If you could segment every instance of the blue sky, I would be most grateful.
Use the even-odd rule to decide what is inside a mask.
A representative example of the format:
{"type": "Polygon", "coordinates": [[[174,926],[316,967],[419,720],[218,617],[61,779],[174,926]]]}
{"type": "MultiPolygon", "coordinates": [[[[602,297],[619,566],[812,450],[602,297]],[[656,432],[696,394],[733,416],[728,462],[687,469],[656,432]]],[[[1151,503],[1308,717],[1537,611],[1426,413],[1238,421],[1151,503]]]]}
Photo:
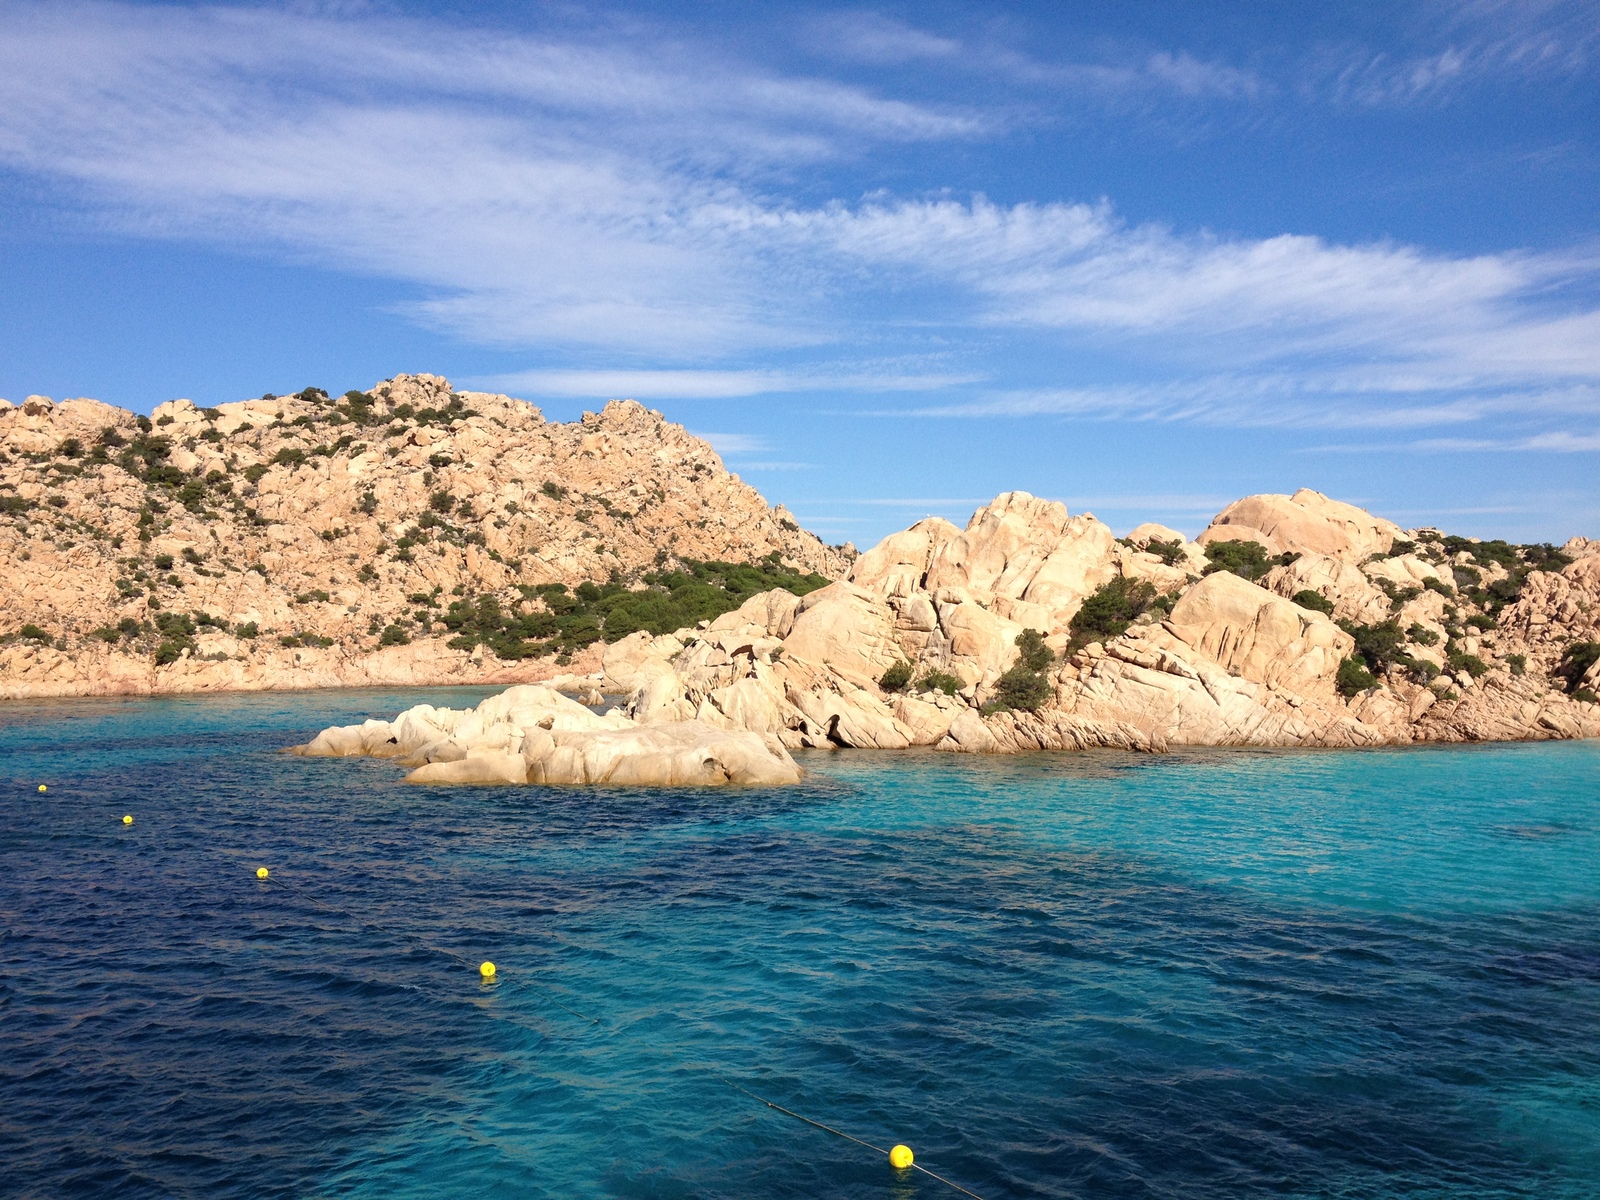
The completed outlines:
{"type": "Polygon", "coordinates": [[[143,410],[180,394],[208,404],[313,385],[340,391],[408,370],[523,396],[564,420],[613,396],[634,396],[713,440],[732,467],[826,538],[865,545],[929,512],[958,520],[996,492],[1018,487],[1093,511],[1120,531],[1149,518],[1192,532],[1239,494],[1311,486],[1401,520],[1526,541],[1600,534],[1600,29],[1594,3],[896,5],[393,3],[179,5],[0,1],[0,397],[87,395],[143,410]]]}

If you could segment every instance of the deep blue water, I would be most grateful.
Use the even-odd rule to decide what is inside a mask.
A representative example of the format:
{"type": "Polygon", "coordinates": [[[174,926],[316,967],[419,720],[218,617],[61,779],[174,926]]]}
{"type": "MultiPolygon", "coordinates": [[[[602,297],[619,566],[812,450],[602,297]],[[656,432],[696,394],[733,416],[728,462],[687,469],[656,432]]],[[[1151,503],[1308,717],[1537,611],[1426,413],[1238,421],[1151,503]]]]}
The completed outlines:
{"type": "Polygon", "coordinates": [[[904,1140],[928,1166],[991,1200],[1001,1197],[1594,1197],[1600,1181],[1600,744],[1513,745],[1369,752],[1042,755],[1015,759],[816,753],[804,787],[774,792],[414,788],[385,762],[293,759],[273,752],[329,723],[486,694],[402,691],[0,705],[0,1193],[19,1196],[953,1197],[956,1192],[755,1103],[716,1075],[882,1147],[904,1140]],[[483,987],[470,964],[496,961],[501,982],[483,987]]]}

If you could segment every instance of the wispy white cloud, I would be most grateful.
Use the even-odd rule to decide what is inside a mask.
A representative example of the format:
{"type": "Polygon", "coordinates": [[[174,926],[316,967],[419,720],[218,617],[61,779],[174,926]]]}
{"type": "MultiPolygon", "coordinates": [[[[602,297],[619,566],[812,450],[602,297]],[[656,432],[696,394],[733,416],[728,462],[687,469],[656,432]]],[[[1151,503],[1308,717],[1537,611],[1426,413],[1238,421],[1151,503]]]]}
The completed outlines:
{"type": "Polygon", "coordinates": [[[1459,451],[1482,452],[1536,452],[1585,453],[1600,452],[1600,434],[1579,434],[1568,431],[1553,431],[1528,436],[1503,438],[1442,438],[1422,439],[1409,444],[1408,449],[1423,451],[1454,452],[1459,451]]]}
{"type": "Polygon", "coordinates": [[[1501,390],[1471,390],[1475,379],[1405,371],[1387,373],[1314,369],[1299,373],[1238,373],[1148,384],[1069,389],[1012,390],[949,403],[875,411],[872,415],[948,418],[1023,418],[1044,416],[1191,423],[1230,427],[1321,429],[1411,429],[1468,424],[1494,419],[1600,416],[1600,387],[1590,385],[1501,390]]]}
{"type": "Polygon", "coordinates": [[[931,511],[952,509],[970,505],[986,504],[992,497],[944,498],[890,498],[874,497],[867,498],[812,499],[804,502],[810,504],[836,504],[872,507],[925,508],[931,511]]]}
{"type": "Polygon", "coordinates": [[[1295,451],[1303,454],[1395,452],[1454,453],[1600,453],[1600,433],[1589,434],[1566,431],[1548,431],[1536,434],[1473,438],[1457,437],[1428,438],[1402,442],[1333,444],[1300,448],[1295,451]]]}
{"type": "Polygon", "coordinates": [[[725,456],[743,453],[754,453],[770,449],[769,441],[764,436],[745,433],[690,431],[695,436],[709,442],[718,453],[725,456]]]}
{"type": "Polygon", "coordinates": [[[819,14],[806,23],[806,40],[812,48],[831,57],[877,65],[897,65],[926,60],[947,60],[962,55],[964,47],[958,39],[932,34],[880,13],[860,9],[860,11],[819,14]]]}
{"type": "Polygon", "coordinates": [[[1576,74],[1591,64],[1600,41],[1600,25],[1589,0],[1468,0],[1427,6],[1416,39],[1428,47],[1404,52],[1363,47],[1331,48],[1308,73],[1305,87],[1319,95],[1325,83],[1333,101],[1374,108],[1446,102],[1473,85],[1576,74]]]}
{"type": "MultiPolygon", "coordinates": [[[[70,2],[0,6],[0,165],[54,182],[94,219],[148,236],[211,240],[411,282],[422,292],[407,315],[472,341],[644,366],[518,372],[477,383],[552,396],[712,399],[818,390],[892,392],[987,386],[983,372],[903,366],[930,342],[971,344],[1006,332],[1122,357],[1158,383],[1000,391],[901,411],[933,416],[1110,415],[1143,419],[1339,427],[1458,427],[1508,410],[1589,413],[1600,376],[1600,256],[1592,246],[1561,253],[1441,254],[1391,242],[1343,245],[1300,233],[1253,239],[1121,221],[1109,203],[999,203],[936,196],[794,199],[783,190],[796,172],[886,147],[985,138],[1012,118],[992,111],[898,99],[854,84],[762,70],[693,45],[511,35],[401,18],[232,7],[194,9],[70,2]],[[791,370],[744,365],[779,347],[812,364],[791,370]],[[906,355],[862,366],[862,353],[906,355]]],[[[1117,65],[1049,68],[1134,74],[1175,94],[1248,96],[1260,81],[1243,70],[1171,50],[1117,65]]],[[[945,61],[950,39],[858,13],[850,53],[905,62],[945,61]]],[[[1535,61],[1534,50],[1499,50],[1502,58],[1535,61]]]]}
{"type": "Polygon", "coordinates": [[[1272,89],[1256,72],[1218,61],[1201,60],[1184,49],[1154,51],[1108,46],[1100,58],[1053,60],[1039,57],[1009,41],[980,31],[960,36],[937,34],[878,12],[861,10],[817,14],[802,25],[802,42],[823,59],[885,67],[907,67],[992,77],[1039,92],[1122,101],[1135,97],[1164,94],[1186,99],[1254,100],[1272,89]]]}
{"type": "Polygon", "coordinates": [[[477,377],[465,381],[474,387],[495,388],[541,396],[658,399],[718,399],[809,391],[904,392],[933,391],[982,381],[983,376],[972,373],[937,373],[903,369],[899,364],[878,364],[854,370],[848,369],[831,371],[651,369],[573,370],[539,369],[477,377]]]}

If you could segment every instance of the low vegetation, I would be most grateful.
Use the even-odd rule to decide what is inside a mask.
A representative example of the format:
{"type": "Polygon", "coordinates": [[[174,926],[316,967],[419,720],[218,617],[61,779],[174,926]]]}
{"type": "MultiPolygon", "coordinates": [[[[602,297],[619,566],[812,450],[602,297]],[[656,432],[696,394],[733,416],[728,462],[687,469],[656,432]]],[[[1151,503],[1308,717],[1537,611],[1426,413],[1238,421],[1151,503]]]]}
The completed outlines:
{"type": "Polygon", "coordinates": [[[1349,697],[1377,687],[1379,682],[1361,658],[1347,657],[1341,662],[1336,679],[1336,686],[1341,695],[1349,697]]]}
{"type": "Polygon", "coordinates": [[[685,560],[681,569],[645,575],[645,588],[632,590],[616,578],[605,584],[586,582],[571,591],[562,583],[520,587],[523,598],[508,608],[496,595],[465,595],[451,603],[440,619],[453,636],[448,644],[458,649],[484,645],[504,660],[570,653],[601,640],[613,642],[639,630],[657,635],[689,628],[733,610],[757,593],[780,587],[801,596],[827,585],[828,579],[813,573],[802,574],[783,564],[776,552],[759,562],[741,564],[685,560]]]}
{"type": "Polygon", "coordinates": [[[1125,633],[1132,623],[1148,611],[1168,612],[1176,600],[1176,593],[1158,596],[1153,585],[1147,581],[1118,577],[1103,585],[1086,598],[1069,623],[1070,638],[1067,653],[1073,653],[1090,643],[1108,641],[1125,633]]]}
{"type": "Polygon", "coordinates": [[[1229,571],[1253,583],[1267,574],[1273,567],[1292,563],[1300,557],[1297,553],[1290,552],[1271,557],[1264,546],[1252,540],[1231,540],[1211,543],[1204,548],[1209,564],[1203,573],[1208,575],[1220,571],[1229,571]]]}
{"type": "Polygon", "coordinates": [[[1560,660],[1552,672],[1553,676],[1562,680],[1567,692],[1577,699],[1595,702],[1595,692],[1584,685],[1584,677],[1600,658],[1600,642],[1574,642],[1566,647],[1560,660]]]}
{"type": "Polygon", "coordinates": [[[1292,598],[1293,603],[1304,608],[1331,616],[1334,611],[1334,603],[1317,592],[1306,588],[1294,594],[1292,598]]]}
{"type": "Polygon", "coordinates": [[[1055,654],[1045,643],[1044,635],[1033,629],[1025,629],[1014,639],[1019,651],[1018,661],[999,678],[994,699],[983,710],[986,714],[1008,710],[1037,711],[1052,696],[1051,684],[1043,673],[1055,660],[1055,654]]]}
{"type": "Polygon", "coordinates": [[[914,673],[914,666],[909,662],[902,659],[890,666],[879,679],[879,686],[883,691],[893,693],[905,690],[912,680],[914,673]]]}
{"type": "Polygon", "coordinates": [[[1375,679],[1393,667],[1402,668],[1414,681],[1427,683],[1438,675],[1440,669],[1431,662],[1406,652],[1405,647],[1410,639],[1393,618],[1382,622],[1359,624],[1346,620],[1338,623],[1355,641],[1355,657],[1346,659],[1341,666],[1338,682],[1340,690],[1344,695],[1351,695],[1377,683],[1357,685],[1360,678],[1352,666],[1347,673],[1346,664],[1356,663],[1367,676],[1375,679]]]}

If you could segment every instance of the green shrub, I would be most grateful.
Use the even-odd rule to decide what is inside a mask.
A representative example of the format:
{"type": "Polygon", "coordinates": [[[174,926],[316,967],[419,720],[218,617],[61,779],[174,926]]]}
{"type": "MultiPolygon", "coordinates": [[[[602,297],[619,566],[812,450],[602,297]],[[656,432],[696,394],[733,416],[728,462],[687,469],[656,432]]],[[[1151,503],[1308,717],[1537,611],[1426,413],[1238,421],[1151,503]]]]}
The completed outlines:
{"type": "Polygon", "coordinates": [[[1340,694],[1350,697],[1378,686],[1378,681],[1363,662],[1359,658],[1347,657],[1341,663],[1337,674],[1336,685],[1340,694]]]}
{"type": "Polygon", "coordinates": [[[1475,679],[1488,672],[1489,667],[1482,659],[1477,656],[1453,650],[1447,657],[1447,665],[1453,673],[1465,672],[1475,679]]]}
{"type": "Polygon", "coordinates": [[[1019,650],[1018,665],[1029,671],[1040,672],[1048,668],[1055,660],[1055,654],[1046,643],[1044,635],[1037,630],[1029,628],[1023,630],[1014,641],[1019,650]]]}
{"type": "Polygon", "coordinates": [[[153,619],[157,630],[170,638],[190,638],[196,631],[196,624],[189,616],[176,612],[160,612],[153,619]]]}
{"type": "Polygon", "coordinates": [[[1119,636],[1126,631],[1130,624],[1150,607],[1155,599],[1155,588],[1147,581],[1118,577],[1103,585],[1086,598],[1069,623],[1071,635],[1069,650],[1075,650],[1094,641],[1105,641],[1119,636]]]}
{"type": "Polygon", "coordinates": [[[1563,680],[1569,694],[1576,695],[1588,670],[1600,659],[1600,642],[1582,642],[1569,645],[1564,651],[1562,657],[1552,672],[1552,676],[1563,680]]]}
{"type": "Polygon", "coordinates": [[[1437,645],[1440,639],[1439,634],[1423,626],[1419,623],[1413,622],[1406,631],[1406,639],[1410,642],[1429,647],[1437,645]]]}
{"type": "Polygon", "coordinates": [[[1231,540],[1211,543],[1204,550],[1210,562],[1204,573],[1209,574],[1226,570],[1252,582],[1262,577],[1275,566],[1289,564],[1300,556],[1290,551],[1271,558],[1264,546],[1252,540],[1231,540]]]}
{"type": "Polygon", "coordinates": [[[1331,616],[1334,611],[1334,604],[1318,592],[1308,589],[1304,589],[1294,594],[1291,601],[1301,607],[1331,616]]]}
{"type": "Polygon", "coordinates": [[[122,617],[117,624],[117,631],[124,637],[134,637],[139,635],[143,628],[139,621],[131,617],[122,617]]]}
{"type": "Polygon", "coordinates": [[[1432,577],[1423,578],[1422,586],[1425,590],[1433,591],[1448,597],[1455,597],[1455,589],[1438,578],[1432,577]]]}
{"type": "Polygon", "coordinates": [[[931,670],[919,682],[919,687],[923,690],[932,691],[936,690],[951,696],[957,695],[963,687],[962,681],[956,676],[950,673],[936,670],[931,670]]]}
{"type": "Polygon", "coordinates": [[[334,639],[317,635],[312,633],[304,633],[297,635],[280,635],[279,640],[280,644],[286,648],[302,647],[309,648],[328,648],[334,644],[334,639]]]}
{"type": "Polygon", "coordinates": [[[121,635],[118,629],[112,626],[102,626],[92,631],[90,636],[111,644],[120,640],[121,635]]]}
{"type": "Polygon", "coordinates": [[[167,665],[180,659],[184,650],[194,650],[194,644],[189,638],[163,640],[157,647],[154,653],[154,659],[156,666],[167,665]]]}
{"type": "Polygon", "coordinates": [[[566,498],[568,494],[568,489],[555,481],[546,481],[541,486],[541,490],[544,495],[556,500],[561,500],[566,498]]]}
{"type": "Polygon", "coordinates": [[[306,461],[306,452],[298,447],[284,447],[279,449],[270,462],[275,465],[286,465],[296,469],[306,461]]]}
{"type": "Polygon", "coordinates": [[[911,663],[902,659],[891,665],[879,679],[879,687],[886,692],[899,692],[904,690],[910,683],[914,673],[914,669],[911,663]]]}
{"type": "Polygon", "coordinates": [[[243,473],[247,481],[251,484],[257,484],[260,480],[270,469],[267,464],[257,463],[246,468],[243,473]]]}
{"type": "Polygon", "coordinates": [[[1397,611],[1410,601],[1423,594],[1420,586],[1400,587],[1388,579],[1378,579],[1374,581],[1390,602],[1391,610],[1397,611]]]}
{"type": "Polygon", "coordinates": [[[1513,676],[1525,676],[1527,661],[1526,654],[1512,653],[1504,657],[1513,676]]]}
{"type": "Polygon", "coordinates": [[[1454,580],[1457,587],[1464,590],[1470,590],[1478,586],[1482,579],[1482,572],[1474,567],[1456,563],[1451,569],[1454,580]]]}
{"type": "Polygon", "coordinates": [[[1600,697],[1590,688],[1585,687],[1579,689],[1573,694],[1573,698],[1580,702],[1591,704],[1600,703],[1600,697]]]}
{"type": "Polygon", "coordinates": [[[1145,552],[1156,555],[1165,564],[1170,566],[1186,560],[1182,541],[1178,540],[1164,541],[1160,539],[1152,539],[1145,545],[1145,552]]]}
{"type": "Polygon", "coordinates": [[[1558,571],[1572,563],[1573,559],[1547,543],[1517,547],[1531,570],[1558,571]]]}
{"type": "Polygon", "coordinates": [[[399,624],[389,624],[383,629],[380,640],[381,646],[402,645],[409,644],[411,639],[404,629],[399,624]]]}
{"type": "Polygon", "coordinates": [[[363,564],[356,576],[358,581],[364,584],[370,584],[378,579],[378,575],[371,564],[363,564]]]}
{"type": "Polygon", "coordinates": [[[440,514],[448,514],[456,506],[456,501],[452,494],[446,490],[438,490],[431,494],[428,501],[429,508],[440,514]]]}
{"type": "MultiPolygon", "coordinates": [[[[757,563],[738,564],[684,560],[681,569],[644,576],[645,588],[630,589],[616,577],[604,584],[586,582],[571,593],[564,584],[518,585],[523,599],[509,612],[495,596],[462,595],[441,618],[456,635],[450,644],[458,649],[487,644],[499,658],[511,659],[571,652],[602,638],[612,643],[640,629],[655,634],[674,632],[733,610],[754,594],[780,587],[802,596],[829,583],[816,574],[801,575],[784,565],[776,552],[757,563]],[[542,602],[543,611],[522,611],[523,603],[542,602]]],[[[429,595],[416,603],[433,603],[429,595]]]]}
{"type": "Polygon", "coordinates": [[[68,437],[61,442],[57,448],[57,454],[70,459],[74,459],[82,456],[84,452],[82,442],[77,437],[68,437]]]}
{"type": "Polygon", "coordinates": [[[1045,643],[1044,637],[1038,630],[1026,629],[1016,637],[1015,643],[1019,650],[1019,659],[998,681],[994,698],[985,708],[986,712],[1013,710],[1036,712],[1051,697],[1051,684],[1042,672],[1055,661],[1055,654],[1045,643]]]}
{"type": "Polygon", "coordinates": [[[258,622],[252,621],[238,624],[235,628],[235,636],[242,639],[251,640],[259,636],[258,622]]]}
{"type": "Polygon", "coordinates": [[[1482,630],[1489,630],[1497,628],[1497,621],[1494,616],[1484,613],[1470,615],[1466,621],[1466,625],[1482,630]]]}
{"type": "Polygon", "coordinates": [[[1034,712],[1050,698],[1051,691],[1049,682],[1039,673],[1027,670],[1019,664],[1006,672],[998,681],[994,700],[984,708],[986,712],[1016,710],[1034,712]]]}
{"type": "Polygon", "coordinates": [[[154,566],[159,570],[164,571],[171,570],[174,565],[174,560],[172,556],[167,554],[158,554],[153,558],[154,566]]]}
{"type": "Polygon", "coordinates": [[[1341,627],[1355,639],[1357,653],[1365,662],[1368,668],[1374,672],[1381,671],[1391,664],[1400,663],[1409,665],[1409,657],[1404,654],[1402,648],[1405,638],[1396,621],[1392,619],[1383,622],[1359,625],[1348,621],[1340,622],[1341,627]]]}

